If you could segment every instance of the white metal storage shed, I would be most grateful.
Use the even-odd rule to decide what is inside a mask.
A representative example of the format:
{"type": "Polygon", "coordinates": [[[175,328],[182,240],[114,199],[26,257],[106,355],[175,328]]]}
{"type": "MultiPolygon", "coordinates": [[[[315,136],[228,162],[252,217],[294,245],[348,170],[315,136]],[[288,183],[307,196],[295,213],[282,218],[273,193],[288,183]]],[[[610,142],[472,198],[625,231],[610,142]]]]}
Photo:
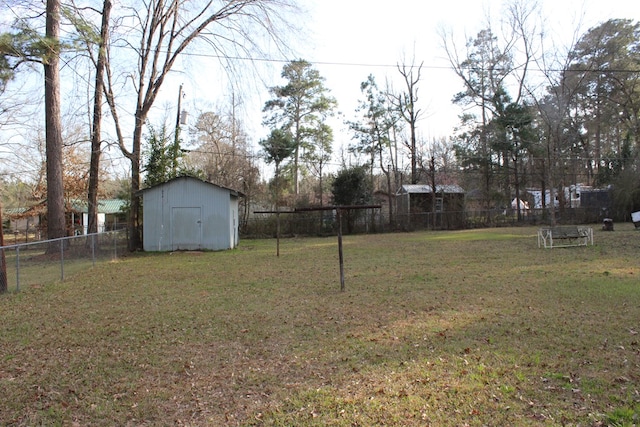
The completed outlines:
{"type": "Polygon", "coordinates": [[[233,190],[213,184],[192,177],[182,176],[143,190],[143,247],[145,251],[208,250],[223,250],[235,248],[239,242],[238,227],[239,229],[238,204],[241,194],[233,190]]]}

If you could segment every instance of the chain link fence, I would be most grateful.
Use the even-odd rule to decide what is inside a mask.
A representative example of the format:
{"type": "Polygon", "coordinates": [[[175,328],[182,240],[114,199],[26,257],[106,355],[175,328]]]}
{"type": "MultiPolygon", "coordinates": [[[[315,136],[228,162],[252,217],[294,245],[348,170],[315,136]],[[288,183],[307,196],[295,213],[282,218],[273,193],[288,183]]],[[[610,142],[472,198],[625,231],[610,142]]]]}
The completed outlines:
{"type": "MultiPolygon", "coordinates": [[[[493,210],[476,210],[432,212],[416,212],[409,214],[395,214],[391,217],[377,210],[370,210],[359,212],[352,212],[343,216],[343,234],[381,233],[401,231],[436,230],[452,230],[514,226],[534,226],[550,224],[551,216],[549,210],[531,209],[521,212],[519,217],[514,209],[495,209],[493,210]]],[[[319,212],[280,213],[280,235],[285,237],[292,236],[324,236],[337,234],[338,227],[335,211],[317,211],[319,212]]],[[[554,219],[556,224],[580,224],[601,223],[605,216],[602,210],[594,208],[566,208],[555,211],[554,219]]],[[[256,214],[242,225],[242,238],[267,238],[276,236],[276,214],[256,214]]]]}
{"type": "Polygon", "coordinates": [[[106,262],[115,260],[127,253],[127,230],[117,230],[108,232],[83,235],[26,243],[8,245],[0,247],[1,256],[0,261],[0,280],[6,280],[7,292],[16,292],[25,287],[43,285],[57,281],[84,269],[90,268],[99,262],[106,262]]]}

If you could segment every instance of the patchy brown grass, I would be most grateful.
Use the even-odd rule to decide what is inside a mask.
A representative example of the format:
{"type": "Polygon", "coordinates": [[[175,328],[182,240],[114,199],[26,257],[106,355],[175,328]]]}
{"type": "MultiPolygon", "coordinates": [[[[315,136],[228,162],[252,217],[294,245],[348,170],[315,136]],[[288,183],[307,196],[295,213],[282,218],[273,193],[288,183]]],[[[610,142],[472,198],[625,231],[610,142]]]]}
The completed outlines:
{"type": "Polygon", "coordinates": [[[267,426],[472,425],[621,425],[639,415],[640,350],[639,233],[626,224],[617,224],[614,232],[595,231],[595,246],[548,250],[537,248],[534,228],[355,236],[344,238],[346,291],[340,293],[336,238],[283,240],[279,259],[275,257],[275,241],[244,241],[236,251],[212,253],[147,254],[97,266],[56,283],[0,297],[0,425],[263,425],[267,426]]]}

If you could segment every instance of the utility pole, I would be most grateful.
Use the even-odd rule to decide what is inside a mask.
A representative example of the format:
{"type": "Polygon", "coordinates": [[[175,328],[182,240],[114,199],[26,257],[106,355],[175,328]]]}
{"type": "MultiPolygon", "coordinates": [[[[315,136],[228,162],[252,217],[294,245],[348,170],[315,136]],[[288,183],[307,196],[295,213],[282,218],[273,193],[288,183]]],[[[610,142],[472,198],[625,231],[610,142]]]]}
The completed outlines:
{"type": "Polygon", "coordinates": [[[178,162],[178,156],[180,152],[179,140],[180,136],[181,112],[181,102],[183,95],[183,85],[180,83],[179,90],[176,118],[175,132],[174,145],[172,151],[172,156],[171,160],[172,164],[172,172],[174,178],[177,174],[178,162]]]}

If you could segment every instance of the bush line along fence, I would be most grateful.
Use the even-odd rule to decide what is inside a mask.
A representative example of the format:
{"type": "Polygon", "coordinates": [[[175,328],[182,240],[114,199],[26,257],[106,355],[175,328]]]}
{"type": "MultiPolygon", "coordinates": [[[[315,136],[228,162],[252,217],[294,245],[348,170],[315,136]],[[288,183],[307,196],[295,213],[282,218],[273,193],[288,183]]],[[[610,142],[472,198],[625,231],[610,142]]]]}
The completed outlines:
{"type": "MultiPolygon", "coordinates": [[[[351,215],[343,215],[343,234],[360,233],[379,233],[401,231],[434,230],[452,230],[496,227],[550,225],[551,218],[549,210],[537,209],[522,211],[519,219],[516,210],[476,210],[432,212],[419,212],[408,214],[395,214],[391,217],[378,209],[358,212],[351,215]]],[[[281,236],[314,236],[331,235],[337,233],[336,213],[329,211],[286,213],[280,215],[281,236]]],[[[555,211],[555,224],[590,224],[601,223],[606,215],[601,210],[586,208],[568,208],[555,211]]],[[[258,238],[276,236],[276,216],[272,214],[256,214],[241,225],[241,237],[258,238]]]]}
{"type": "Polygon", "coordinates": [[[38,286],[58,280],[64,280],[66,274],[74,273],[96,264],[96,262],[112,261],[123,255],[127,250],[127,236],[126,229],[101,233],[96,233],[35,242],[7,245],[0,248],[4,253],[4,263],[3,270],[6,274],[7,291],[19,291],[22,286],[38,286]]]}

